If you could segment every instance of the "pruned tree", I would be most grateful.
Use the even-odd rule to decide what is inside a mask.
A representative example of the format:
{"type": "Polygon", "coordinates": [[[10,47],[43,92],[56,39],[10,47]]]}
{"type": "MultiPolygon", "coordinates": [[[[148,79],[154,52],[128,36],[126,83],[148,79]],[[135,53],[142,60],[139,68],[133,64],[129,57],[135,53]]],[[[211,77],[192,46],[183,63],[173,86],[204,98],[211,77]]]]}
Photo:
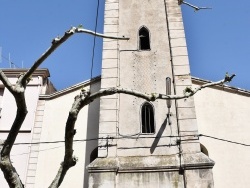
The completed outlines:
{"type": "MultiPolygon", "coordinates": [[[[59,46],[76,33],[84,33],[93,35],[104,38],[122,40],[129,40],[129,38],[108,36],[84,29],[80,26],[78,27],[73,27],[67,31],[65,33],[62,37],[57,37],[53,40],[51,45],[44,54],[42,54],[28,71],[20,75],[14,85],[10,82],[2,70],[0,70],[0,79],[5,86],[15,98],[17,108],[16,115],[6,140],[2,143],[0,143],[0,167],[10,188],[23,188],[24,186],[17,172],[10,159],[10,154],[16,138],[28,112],[27,109],[25,95],[25,90],[33,73],[59,46]]],[[[189,88],[185,88],[183,95],[170,95],[154,93],[148,94],[134,90],[117,87],[105,89],[92,93],[83,89],[79,92],[81,93],[75,97],[73,104],[69,112],[65,128],[65,148],[64,159],[60,166],[56,176],[49,187],[52,188],[56,188],[60,186],[68,170],[77,164],[77,158],[73,154],[73,142],[75,133],[74,129],[78,114],[83,107],[89,104],[96,99],[105,96],[120,93],[142,98],[148,101],[163,100],[176,100],[190,97],[197,93],[200,90],[207,87],[223,84],[232,80],[235,75],[234,74],[230,76],[226,74],[225,78],[220,81],[206,84],[195,89],[189,88]]]]}

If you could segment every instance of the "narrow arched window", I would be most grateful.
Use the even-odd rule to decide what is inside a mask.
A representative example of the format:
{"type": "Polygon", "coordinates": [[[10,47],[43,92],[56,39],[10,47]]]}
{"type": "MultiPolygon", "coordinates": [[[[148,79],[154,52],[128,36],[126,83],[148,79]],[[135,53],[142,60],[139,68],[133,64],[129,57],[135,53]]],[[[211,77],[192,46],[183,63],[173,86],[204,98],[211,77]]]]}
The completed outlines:
{"type": "Polygon", "coordinates": [[[141,110],[141,124],[142,128],[141,129],[142,133],[153,133],[155,132],[154,119],[154,111],[153,107],[150,103],[146,102],[142,105],[141,110]]]}
{"type": "Polygon", "coordinates": [[[150,50],[150,40],[149,31],[146,27],[142,27],[139,31],[139,50],[150,50]]]}

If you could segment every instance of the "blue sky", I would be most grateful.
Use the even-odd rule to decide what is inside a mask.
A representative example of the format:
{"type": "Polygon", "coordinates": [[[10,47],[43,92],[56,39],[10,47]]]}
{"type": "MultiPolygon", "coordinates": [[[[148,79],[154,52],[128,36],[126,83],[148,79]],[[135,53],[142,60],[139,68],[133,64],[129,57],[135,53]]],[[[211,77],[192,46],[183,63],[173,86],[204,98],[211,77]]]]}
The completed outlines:
{"type": "MultiPolygon", "coordinates": [[[[213,10],[204,10],[195,12],[189,7],[182,5],[184,22],[192,75],[201,78],[214,81],[224,78],[225,72],[238,74],[230,85],[250,90],[250,81],[248,71],[250,67],[250,15],[249,13],[250,1],[244,0],[239,1],[193,0],[186,1],[196,5],[213,7],[213,10]]],[[[53,38],[61,35],[72,26],[76,26],[82,24],[84,28],[94,30],[96,14],[97,0],[76,0],[72,1],[64,0],[43,1],[39,0],[34,1],[26,0],[19,1],[11,0],[0,0],[0,47],[2,47],[2,56],[0,64],[1,69],[10,67],[8,60],[10,54],[10,60],[18,67],[28,68],[50,45],[53,38]]],[[[87,35],[79,34],[74,36],[62,46],[50,57],[45,62],[42,66],[50,69],[52,81],[59,90],[90,78],[90,70],[92,59],[93,41],[93,37],[87,35]]],[[[98,38],[96,46],[93,76],[100,75],[102,42],[98,38]]],[[[102,32],[103,28],[103,18],[104,0],[100,0],[99,17],[97,32],[102,32]]]]}

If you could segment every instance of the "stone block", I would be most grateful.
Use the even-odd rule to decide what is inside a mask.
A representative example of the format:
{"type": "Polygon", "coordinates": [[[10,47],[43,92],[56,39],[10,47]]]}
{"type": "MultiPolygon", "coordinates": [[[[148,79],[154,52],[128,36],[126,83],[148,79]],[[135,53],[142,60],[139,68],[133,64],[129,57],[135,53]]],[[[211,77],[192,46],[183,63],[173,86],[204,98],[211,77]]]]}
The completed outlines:
{"type": "Polygon", "coordinates": [[[118,19],[119,15],[119,11],[117,10],[108,10],[106,11],[105,11],[104,15],[105,19],[108,18],[113,18],[117,17],[118,19]]]}
{"type": "Polygon", "coordinates": [[[113,99],[107,98],[109,99],[103,99],[102,97],[100,104],[100,109],[104,109],[107,110],[107,109],[109,110],[113,109],[117,109],[117,104],[118,106],[117,102],[119,102],[115,99],[113,99]]]}
{"type": "Polygon", "coordinates": [[[107,110],[101,109],[100,112],[100,122],[108,122],[106,121],[111,122],[116,122],[117,120],[117,110],[107,110]]]}
{"type": "Polygon", "coordinates": [[[31,148],[32,153],[34,151],[39,151],[39,145],[32,145],[31,148]]]}
{"type": "Polygon", "coordinates": [[[195,108],[193,107],[189,107],[191,108],[178,108],[178,119],[195,119],[196,117],[195,108]]]}
{"type": "Polygon", "coordinates": [[[37,164],[38,160],[38,158],[30,158],[29,161],[30,164],[37,164]]]}
{"type": "MultiPolygon", "coordinates": [[[[176,86],[184,86],[184,88],[183,88],[184,90],[186,86],[190,86],[192,85],[191,78],[191,77],[188,73],[188,75],[179,75],[175,76],[175,82],[176,86]]],[[[183,90],[181,91],[183,94],[183,90]]]]}
{"type": "Polygon", "coordinates": [[[177,100],[177,106],[180,107],[184,107],[182,108],[187,107],[194,107],[194,99],[192,97],[185,99],[181,99],[177,100]]]}
{"type": "Polygon", "coordinates": [[[175,7],[179,6],[178,3],[178,1],[174,0],[165,0],[167,6],[170,7],[175,7]]]}
{"type": "Polygon", "coordinates": [[[169,27],[170,31],[173,30],[178,30],[176,29],[180,30],[184,30],[183,22],[169,22],[169,27]]]}
{"type": "Polygon", "coordinates": [[[172,47],[172,55],[175,56],[188,56],[188,54],[187,47],[183,46],[185,47],[172,47]]]}
{"type": "Polygon", "coordinates": [[[32,139],[40,139],[41,135],[40,133],[33,133],[32,139]]]}
{"type": "Polygon", "coordinates": [[[183,19],[181,14],[172,14],[171,16],[171,13],[168,17],[168,21],[171,22],[183,22],[183,19]]]}
{"type": "Polygon", "coordinates": [[[103,59],[110,58],[114,58],[112,59],[118,58],[118,55],[117,50],[113,49],[115,50],[104,50],[103,53],[103,59]]]}
{"type": "Polygon", "coordinates": [[[36,175],[36,171],[34,170],[28,170],[27,175],[27,176],[32,177],[32,176],[35,177],[36,175]]]}
{"type": "Polygon", "coordinates": [[[183,153],[196,153],[200,152],[200,143],[197,139],[197,141],[183,141],[181,142],[181,146],[183,153]]]}
{"type": "Polygon", "coordinates": [[[198,129],[197,124],[197,120],[195,119],[182,119],[184,120],[179,120],[179,129],[181,132],[185,132],[185,131],[189,132],[192,131],[196,131],[197,133],[198,129]]]}
{"type": "Polygon", "coordinates": [[[103,68],[102,71],[102,78],[117,78],[118,76],[118,69],[116,68],[103,68]]]}
{"type": "Polygon", "coordinates": [[[185,37],[185,33],[184,30],[182,30],[174,29],[176,30],[172,29],[170,31],[170,37],[171,39],[176,38],[181,38],[185,37]]]}
{"type": "Polygon", "coordinates": [[[119,6],[119,3],[118,2],[114,2],[112,3],[106,3],[105,7],[105,11],[114,10],[118,10],[119,6]]]}
{"type": "Polygon", "coordinates": [[[35,114],[37,115],[35,116],[43,116],[44,114],[44,110],[37,110],[35,114]]]}
{"type": "Polygon", "coordinates": [[[101,89],[104,89],[112,87],[117,87],[118,85],[118,79],[116,78],[102,78],[101,85],[101,89]]]}
{"type": "Polygon", "coordinates": [[[38,157],[39,153],[38,151],[34,152],[31,152],[30,154],[30,158],[34,157],[38,157]]]}
{"type": "Polygon", "coordinates": [[[173,64],[176,65],[189,65],[189,60],[187,55],[182,55],[184,56],[174,56],[173,59],[173,64]]]}
{"type": "Polygon", "coordinates": [[[180,14],[181,12],[181,10],[179,6],[167,6],[167,13],[170,14],[180,14]]]}
{"type": "Polygon", "coordinates": [[[102,62],[102,66],[103,70],[105,68],[117,68],[118,66],[118,59],[103,59],[102,62]]]}
{"type": "Polygon", "coordinates": [[[113,41],[109,42],[111,41],[107,42],[105,40],[103,43],[103,50],[111,50],[109,49],[117,50],[118,49],[118,45],[117,41],[113,41]]]}
{"type": "Polygon", "coordinates": [[[35,119],[36,122],[43,122],[43,116],[36,116],[35,119]]]}
{"type": "Polygon", "coordinates": [[[29,164],[28,167],[28,169],[35,170],[36,170],[37,166],[37,164],[29,164]]]}
{"type": "Polygon", "coordinates": [[[40,134],[42,130],[42,128],[40,127],[36,127],[33,129],[33,133],[40,134]]]}
{"type": "Polygon", "coordinates": [[[115,182],[116,182],[115,179],[116,177],[115,172],[104,172],[102,173],[90,173],[89,176],[89,186],[87,187],[92,188],[114,188],[116,187],[115,182]]]}
{"type": "Polygon", "coordinates": [[[104,33],[113,33],[118,32],[118,26],[116,25],[104,25],[104,33]]]}
{"type": "Polygon", "coordinates": [[[99,133],[102,134],[109,134],[107,133],[115,134],[116,132],[117,126],[117,122],[100,122],[99,125],[99,133]]]}
{"type": "Polygon", "coordinates": [[[35,182],[35,177],[27,177],[26,182],[28,184],[34,184],[35,182]]]}
{"type": "Polygon", "coordinates": [[[184,38],[175,38],[170,40],[172,48],[173,47],[186,47],[186,39],[184,38]]]}
{"type": "Polygon", "coordinates": [[[173,67],[174,71],[174,73],[176,76],[179,75],[189,75],[190,73],[190,69],[189,65],[182,65],[178,66],[179,65],[173,67]]]}

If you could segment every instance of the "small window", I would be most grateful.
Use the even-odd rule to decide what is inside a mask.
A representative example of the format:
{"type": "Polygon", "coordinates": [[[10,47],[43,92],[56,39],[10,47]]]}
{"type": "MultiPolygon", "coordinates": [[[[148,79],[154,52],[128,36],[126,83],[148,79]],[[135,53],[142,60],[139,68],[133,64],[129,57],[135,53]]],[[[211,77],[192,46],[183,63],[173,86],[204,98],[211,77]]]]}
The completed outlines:
{"type": "Polygon", "coordinates": [[[146,27],[142,27],[139,31],[139,50],[150,50],[150,40],[149,31],[146,27]]]}
{"type": "Polygon", "coordinates": [[[141,110],[141,122],[142,130],[141,128],[142,133],[153,133],[155,132],[154,119],[154,111],[153,107],[150,103],[146,102],[142,105],[141,110]]]}

